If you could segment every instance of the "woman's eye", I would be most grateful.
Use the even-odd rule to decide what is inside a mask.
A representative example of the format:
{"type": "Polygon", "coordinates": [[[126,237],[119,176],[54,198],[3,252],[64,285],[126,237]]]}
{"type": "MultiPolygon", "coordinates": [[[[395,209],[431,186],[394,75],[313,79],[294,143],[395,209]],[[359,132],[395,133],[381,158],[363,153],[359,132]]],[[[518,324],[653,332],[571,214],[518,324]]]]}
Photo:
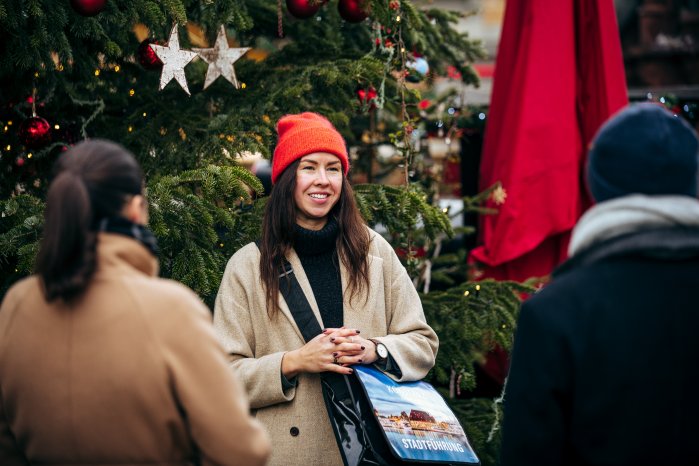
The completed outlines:
{"type": "Polygon", "coordinates": [[[338,172],[341,170],[337,167],[331,167],[327,169],[330,171],[337,172],[338,172]]]}

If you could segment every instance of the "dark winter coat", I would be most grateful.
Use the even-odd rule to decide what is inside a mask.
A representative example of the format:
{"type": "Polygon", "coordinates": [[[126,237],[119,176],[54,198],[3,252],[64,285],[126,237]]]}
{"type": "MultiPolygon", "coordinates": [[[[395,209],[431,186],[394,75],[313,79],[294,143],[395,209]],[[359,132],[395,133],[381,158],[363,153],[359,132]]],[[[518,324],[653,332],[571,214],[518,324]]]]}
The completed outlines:
{"type": "Polygon", "coordinates": [[[554,276],[553,282],[523,304],[519,321],[506,393],[501,466],[552,465],[699,465],[699,336],[699,228],[671,228],[632,233],[598,243],[563,265],[554,276]]]}

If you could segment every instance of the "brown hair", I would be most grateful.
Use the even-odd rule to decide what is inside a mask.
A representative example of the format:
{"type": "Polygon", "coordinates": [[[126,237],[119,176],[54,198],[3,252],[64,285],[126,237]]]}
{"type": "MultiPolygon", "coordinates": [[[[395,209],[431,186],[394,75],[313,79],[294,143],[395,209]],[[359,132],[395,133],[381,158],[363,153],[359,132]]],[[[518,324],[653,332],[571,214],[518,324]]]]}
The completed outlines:
{"type": "Polygon", "coordinates": [[[43,282],[45,296],[48,301],[59,299],[69,301],[81,294],[87,286],[95,270],[97,237],[94,226],[100,219],[119,215],[130,195],[141,194],[143,189],[143,174],[133,155],[121,146],[105,140],[90,140],[77,145],[61,156],[54,168],[54,178],[49,187],[44,215],[44,231],[36,261],[35,270],[43,282]]]}
{"type": "MultiPolygon", "coordinates": [[[[286,168],[278,178],[271,192],[265,211],[263,221],[262,236],[259,246],[261,253],[260,265],[261,279],[265,292],[268,312],[271,316],[278,311],[279,275],[287,254],[293,246],[293,238],[296,221],[296,207],[293,194],[296,186],[296,173],[300,160],[296,160],[286,168]]],[[[356,205],[352,188],[346,177],[343,176],[342,187],[339,200],[329,213],[338,223],[337,251],[342,263],[349,272],[348,285],[351,300],[359,291],[369,287],[368,256],[370,237],[364,221],[356,205]]]]}

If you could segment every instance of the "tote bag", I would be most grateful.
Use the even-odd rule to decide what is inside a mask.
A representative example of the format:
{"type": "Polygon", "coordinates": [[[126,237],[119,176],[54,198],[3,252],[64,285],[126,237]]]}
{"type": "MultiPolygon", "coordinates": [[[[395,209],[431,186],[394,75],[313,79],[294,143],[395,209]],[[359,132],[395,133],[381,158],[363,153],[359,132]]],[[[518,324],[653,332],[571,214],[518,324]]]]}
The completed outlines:
{"type": "MultiPolygon", "coordinates": [[[[433,387],[425,382],[397,383],[376,368],[355,364],[352,376],[328,372],[320,373],[323,396],[331,425],[345,466],[376,466],[430,464],[476,465],[480,464],[461,427],[453,413],[433,387]]],[[[280,271],[280,290],[305,341],[309,341],[322,331],[320,326],[300,286],[288,260],[280,271]]]]}
{"type": "Polygon", "coordinates": [[[475,465],[480,464],[479,460],[458,420],[439,393],[429,384],[423,381],[409,382],[397,382],[381,371],[372,366],[353,365],[354,372],[360,383],[371,410],[372,419],[377,424],[393,458],[405,462],[412,462],[444,464],[464,464],[475,465]]]}

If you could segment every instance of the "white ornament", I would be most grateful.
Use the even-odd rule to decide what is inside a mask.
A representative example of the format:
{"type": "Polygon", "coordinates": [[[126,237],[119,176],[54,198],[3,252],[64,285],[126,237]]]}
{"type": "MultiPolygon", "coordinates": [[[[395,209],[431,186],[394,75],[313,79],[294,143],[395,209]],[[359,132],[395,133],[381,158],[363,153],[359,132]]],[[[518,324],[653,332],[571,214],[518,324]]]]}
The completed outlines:
{"type": "Polygon", "coordinates": [[[234,69],[233,64],[236,61],[250,49],[249,47],[239,48],[230,48],[227,41],[225,27],[221,25],[214,47],[215,48],[194,48],[201,58],[209,64],[203,88],[205,89],[221,75],[230,82],[237,88],[240,88],[234,69]]]}
{"type": "Polygon", "coordinates": [[[149,45],[156,54],[163,64],[160,81],[160,85],[159,89],[161,90],[174,78],[188,95],[191,95],[188,88],[184,71],[184,67],[197,56],[196,52],[185,50],[181,50],[179,45],[178,26],[174,25],[170,35],[167,47],[155,44],[149,45]]]}

